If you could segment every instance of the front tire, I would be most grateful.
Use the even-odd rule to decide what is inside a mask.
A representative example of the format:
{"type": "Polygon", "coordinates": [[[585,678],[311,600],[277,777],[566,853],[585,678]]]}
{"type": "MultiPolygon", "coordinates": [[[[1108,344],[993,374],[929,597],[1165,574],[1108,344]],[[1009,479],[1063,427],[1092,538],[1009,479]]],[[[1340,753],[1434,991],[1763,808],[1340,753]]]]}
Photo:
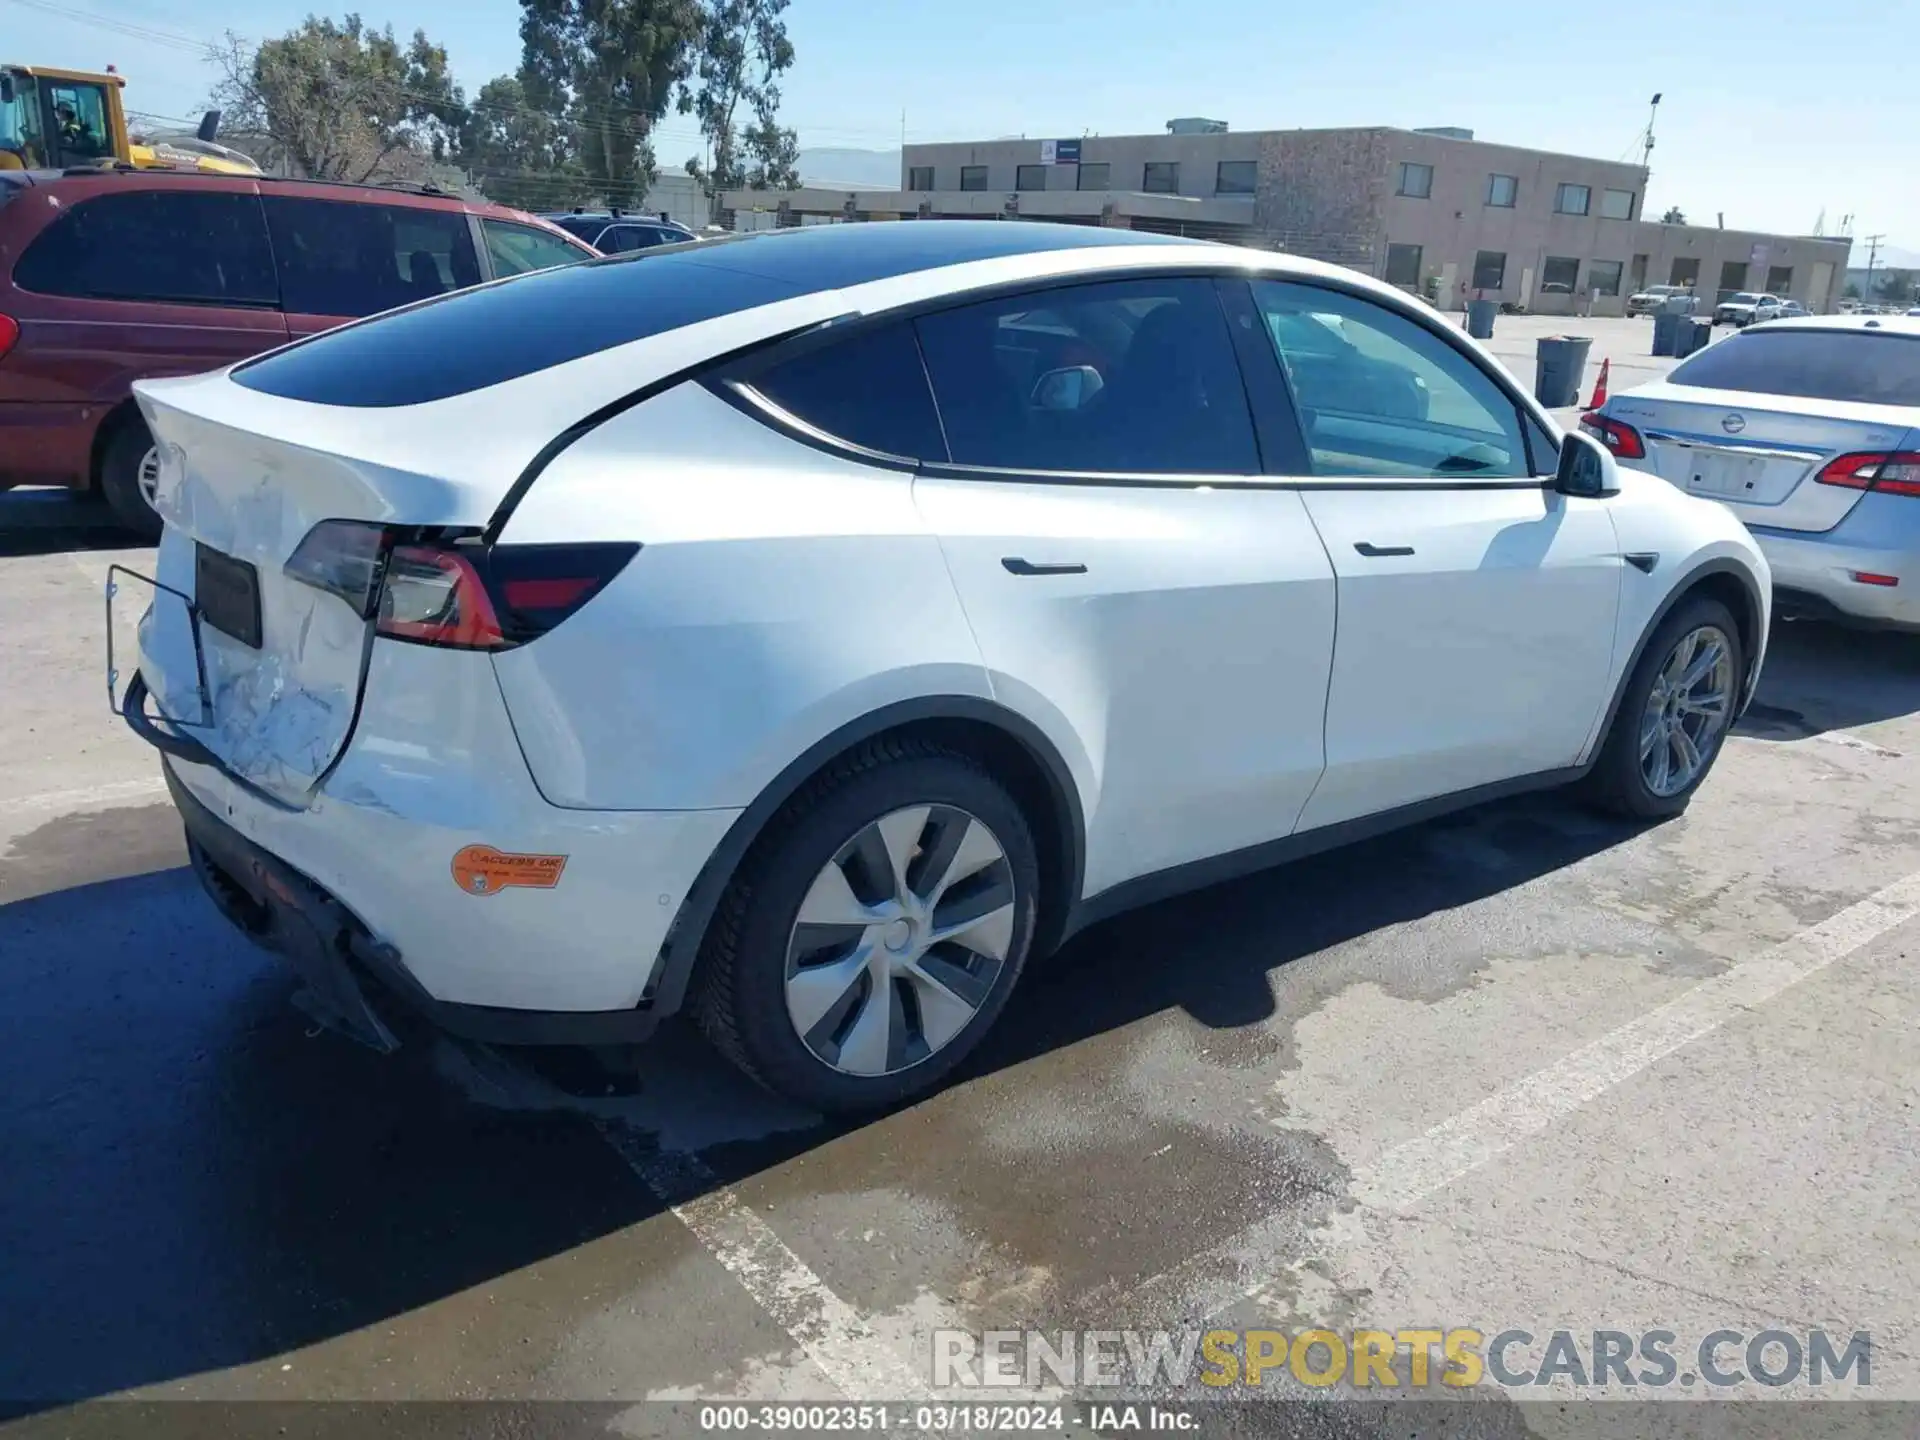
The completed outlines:
{"type": "Polygon", "coordinates": [[[824,1112],[856,1112],[894,1105],[933,1089],[958,1065],[995,1023],[1020,975],[1033,939],[1039,890],[1039,861],[1025,816],[1003,787],[972,758],[917,740],[882,740],[862,745],[806,785],[771,822],[725,894],[701,958],[695,1009],[708,1038],[733,1062],[769,1090],[824,1112]]]}
{"type": "Polygon", "coordinates": [[[153,439],[144,421],[136,417],[121,422],[107,442],[102,458],[100,484],[102,495],[120,526],[147,540],[158,540],[163,524],[152,504],[153,481],[157,473],[158,455],[153,439]]]}
{"type": "Polygon", "coordinates": [[[1704,595],[1683,600],[1655,631],[1635,666],[1587,783],[1588,797],[1603,809],[1640,819],[1663,819],[1682,813],[1711,769],[1731,725],[1746,664],[1738,627],[1725,604],[1704,595]]]}

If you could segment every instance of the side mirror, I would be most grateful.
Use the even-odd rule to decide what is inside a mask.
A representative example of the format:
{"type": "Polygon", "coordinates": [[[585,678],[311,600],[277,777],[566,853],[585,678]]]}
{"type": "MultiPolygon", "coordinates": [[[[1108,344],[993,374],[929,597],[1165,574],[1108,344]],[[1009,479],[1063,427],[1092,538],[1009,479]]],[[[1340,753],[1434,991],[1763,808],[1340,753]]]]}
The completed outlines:
{"type": "Polygon", "coordinates": [[[214,143],[222,117],[222,111],[214,108],[204,113],[196,132],[196,136],[202,143],[214,143]]]}
{"type": "Polygon", "coordinates": [[[16,99],[16,89],[13,76],[9,73],[0,72],[0,103],[11,105],[16,99]]]}
{"type": "Polygon", "coordinates": [[[1035,409],[1054,412],[1072,412],[1084,407],[1105,385],[1098,371],[1091,366],[1081,365],[1052,370],[1042,374],[1036,382],[1031,395],[1031,404],[1035,409]]]}
{"type": "Polygon", "coordinates": [[[1612,456],[1600,443],[1584,433],[1575,431],[1567,433],[1561,446],[1554,488],[1563,495],[1597,498],[1618,493],[1619,487],[1612,456]]]}

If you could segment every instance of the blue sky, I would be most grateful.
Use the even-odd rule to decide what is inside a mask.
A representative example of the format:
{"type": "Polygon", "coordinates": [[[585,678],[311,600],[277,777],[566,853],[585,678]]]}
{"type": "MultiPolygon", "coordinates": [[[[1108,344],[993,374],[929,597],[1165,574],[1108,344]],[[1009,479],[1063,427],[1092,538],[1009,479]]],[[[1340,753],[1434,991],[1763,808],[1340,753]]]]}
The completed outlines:
{"type": "MultiPolygon", "coordinates": [[[[1824,208],[1830,235],[1850,212],[1856,237],[1884,231],[1892,245],[1920,251],[1920,88],[1898,56],[1911,41],[1883,0],[1825,0],[1818,6],[1754,0],[1734,11],[1700,0],[1609,0],[1606,4],[1544,7],[1438,6],[1395,0],[1281,6],[1266,0],[969,0],[964,4],[911,0],[794,0],[787,17],[799,60],[786,81],[785,115],[807,146],[894,147],[904,129],[911,140],[1154,132],[1174,114],[1226,118],[1238,129],[1359,124],[1471,126],[1480,138],[1613,159],[1632,156],[1652,92],[1664,91],[1647,211],[1678,203],[1693,221],[1804,234],[1824,208]]],[[[0,0],[0,44],[9,59],[93,66],[114,62],[127,77],[129,106],[180,117],[196,113],[212,74],[191,45],[232,29],[252,39],[285,31],[315,7],[297,0],[0,0]],[[88,22],[87,14],[162,33],[137,37],[88,22]]],[[[362,0],[361,14],[405,33],[418,26],[449,49],[457,77],[470,91],[518,63],[518,5],[511,0],[362,0]]],[[[657,147],[663,162],[676,163],[699,147],[687,119],[671,116],[657,147]]]]}

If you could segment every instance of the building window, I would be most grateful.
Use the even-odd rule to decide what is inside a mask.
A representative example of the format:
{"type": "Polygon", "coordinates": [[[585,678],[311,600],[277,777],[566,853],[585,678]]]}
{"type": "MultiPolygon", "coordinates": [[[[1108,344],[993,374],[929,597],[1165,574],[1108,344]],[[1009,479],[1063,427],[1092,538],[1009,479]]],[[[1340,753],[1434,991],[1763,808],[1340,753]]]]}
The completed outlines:
{"type": "Polygon", "coordinates": [[[1216,178],[1216,195],[1250,195],[1255,192],[1256,172],[1256,162],[1251,160],[1219,161],[1216,178]]]}
{"type": "Polygon", "coordinates": [[[1782,298],[1786,296],[1791,286],[1793,271],[1791,266],[1769,266],[1766,291],[1782,298]]]}
{"type": "Polygon", "coordinates": [[[1601,215],[1605,218],[1628,220],[1633,219],[1635,192],[1612,189],[1605,189],[1603,194],[1601,215]]]}
{"type": "Polygon", "coordinates": [[[933,166],[916,166],[909,169],[908,190],[929,191],[935,188],[935,171],[933,166]]]}
{"type": "Polygon", "coordinates": [[[1556,196],[1555,209],[1557,213],[1573,215],[1588,215],[1590,207],[1590,188],[1582,185],[1568,184],[1560,184],[1556,196]]]}
{"type": "Polygon", "coordinates": [[[1390,243],[1387,248],[1387,258],[1384,278],[1388,284],[1404,288],[1417,288],[1420,278],[1422,255],[1422,246],[1390,243]]]}
{"type": "Polygon", "coordinates": [[[1698,286],[1700,262],[1697,257],[1684,257],[1673,259],[1670,270],[1669,284],[1692,291],[1698,286]]]}
{"type": "Polygon", "coordinates": [[[1631,293],[1638,293],[1645,289],[1646,285],[1650,257],[1646,254],[1636,254],[1633,259],[1629,283],[1631,287],[1631,293]]]}
{"type": "Polygon", "coordinates": [[[1745,290],[1747,284],[1748,264],[1742,261],[1724,261],[1721,266],[1719,282],[1719,299],[1724,300],[1728,294],[1745,290]]]}
{"type": "Polygon", "coordinates": [[[1489,175],[1485,205],[1501,208],[1514,208],[1517,198],[1517,176],[1494,173],[1489,175]]]}
{"type": "Polygon", "coordinates": [[[1433,175],[1433,169],[1431,165],[1403,161],[1399,166],[1396,193],[1401,196],[1424,199],[1430,197],[1433,175]]]}
{"type": "Polygon", "coordinates": [[[1044,191],[1047,187],[1047,166],[1039,164],[1023,164],[1016,167],[1016,189],[1020,191],[1044,191]]]}
{"type": "Polygon", "coordinates": [[[1501,290],[1504,286],[1504,274],[1507,257],[1504,252],[1493,252],[1481,251],[1476,254],[1471,288],[1475,290],[1501,290]]]}
{"type": "Polygon", "coordinates": [[[1594,260],[1588,264],[1588,289],[1594,295],[1616,296],[1620,294],[1623,262],[1594,260]]]}
{"type": "Polygon", "coordinates": [[[1085,191],[1103,191],[1110,188],[1110,166],[1108,162],[1090,163],[1083,162],[1078,166],[1077,189],[1085,191]]]}
{"type": "Polygon", "coordinates": [[[1142,189],[1147,193],[1175,194],[1179,191],[1177,162],[1148,162],[1144,165],[1142,189]]]}
{"type": "Polygon", "coordinates": [[[1574,293],[1577,283],[1579,262],[1577,258],[1547,257],[1545,261],[1540,289],[1542,294],[1553,294],[1570,295],[1574,293]]]}
{"type": "Polygon", "coordinates": [[[960,177],[960,190],[965,191],[985,191],[988,187],[988,167],[981,165],[961,166],[960,177]]]}

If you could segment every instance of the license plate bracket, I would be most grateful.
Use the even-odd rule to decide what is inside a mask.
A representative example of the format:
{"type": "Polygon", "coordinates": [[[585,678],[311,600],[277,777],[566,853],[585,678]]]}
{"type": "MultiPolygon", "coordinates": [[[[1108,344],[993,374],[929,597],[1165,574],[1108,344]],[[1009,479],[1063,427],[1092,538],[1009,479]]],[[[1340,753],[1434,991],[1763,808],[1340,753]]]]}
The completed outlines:
{"type": "Polygon", "coordinates": [[[195,595],[197,607],[202,618],[220,632],[254,650],[262,647],[261,602],[257,569],[252,563],[227,555],[196,542],[195,570],[196,574],[195,595]]]}

